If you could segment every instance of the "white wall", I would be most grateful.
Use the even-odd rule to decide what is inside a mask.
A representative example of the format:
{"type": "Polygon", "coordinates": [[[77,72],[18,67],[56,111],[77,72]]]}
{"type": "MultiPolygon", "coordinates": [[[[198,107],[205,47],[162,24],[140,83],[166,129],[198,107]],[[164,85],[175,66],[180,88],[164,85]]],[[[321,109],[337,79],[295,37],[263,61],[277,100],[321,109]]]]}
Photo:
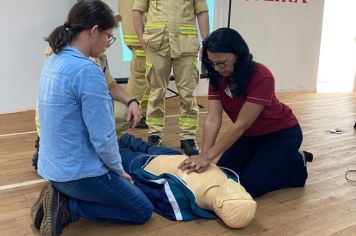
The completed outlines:
{"type": "Polygon", "coordinates": [[[43,54],[47,44],[42,38],[46,36],[58,25],[64,23],[65,15],[75,0],[38,0],[34,1],[18,0],[12,0],[10,1],[2,1],[0,9],[0,25],[1,33],[0,42],[2,54],[0,65],[0,114],[10,112],[20,111],[28,109],[34,109],[37,98],[39,74],[43,63],[44,58],[43,54]]]}
{"type": "MultiPolygon", "coordinates": [[[[34,109],[36,105],[40,72],[42,68],[44,60],[44,51],[47,45],[43,38],[49,35],[52,30],[59,25],[64,23],[69,10],[76,0],[13,0],[9,1],[3,1],[0,10],[0,25],[2,32],[2,37],[0,37],[0,45],[2,45],[2,50],[3,56],[0,63],[0,114],[5,113],[34,109]]],[[[129,69],[129,62],[118,62],[119,55],[122,55],[122,51],[117,42],[111,49],[107,51],[111,70],[114,77],[127,77],[129,69]]],[[[117,0],[104,0],[117,14],[118,8],[117,0]]],[[[118,37],[118,32],[115,32],[115,36],[118,37]]]]}
{"type": "Polygon", "coordinates": [[[318,76],[318,82],[317,86],[318,92],[347,92],[356,91],[356,65],[356,13],[356,0],[326,0],[325,5],[323,26],[321,44],[320,58],[318,76]]]}
{"type": "Polygon", "coordinates": [[[268,66],[272,71],[276,80],[276,90],[279,92],[316,91],[316,83],[319,55],[321,30],[324,0],[307,0],[305,4],[300,0],[295,3],[286,2],[275,0],[232,0],[232,9],[231,28],[238,30],[247,42],[256,61],[260,62],[268,66]]]}
{"type": "MultiPolygon", "coordinates": [[[[64,23],[67,13],[76,0],[13,0],[9,1],[3,1],[0,10],[0,23],[1,31],[0,44],[2,47],[2,55],[0,63],[0,114],[20,111],[34,109],[37,101],[38,85],[39,76],[44,60],[43,54],[47,44],[42,38],[46,36],[57,26],[64,23]]],[[[119,43],[115,43],[107,52],[110,69],[114,77],[127,77],[129,72],[129,62],[122,62],[122,49],[119,43]]],[[[206,94],[207,81],[201,80],[197,93],[199,95],[206,94]]],[[[116,14],[118,11],[118,0],[103,0],[112,8],[116,14]]],[[[228,0],[218,0],[224,2],[216,5],[220,12],[227,8],[228,0]]],[[[217,22],[215,27],[220,27],[224,25],[225,16],[218,16],[215,22],[217,22]]],[[[115,37],[119,37],[118,32],[115,32],[115,37]]]]}
{"type": "MultiPolygon", "coordinates": [[[[241,0],[232,0],[232,10],[231,27],[238,29],[248,42],[255,58],[271,68],[275,74],[278,91],[315,91],[317,64],[319,49],[323,0],[308,0],[308,4],[277,3],[269,1],[241,0]]],[[[13,0],[2,2],[0,9],[0,18],[2,55],[0,63],[0,114],[26,110],[35,108],[37,97],[39,76],[44,60],[43,53],[47,44],[43,39],[57,26],[63,23],[68,11],[77,0],[13,0]]],[[[116,45],[107,51],[112,74],[116,77],[124,77],[127,73],[129,64],[119,62],[117,55],[121,55],[122,49],[116,45]]],[[[216,0],[215,8],[214,28],[227,26],[228,10],[228,0],[216,0]]],[[[206,95],[207,80],[200,80],[199,86],[197,90],[197,95],[206,95]]],[[[117,11],[117,0],[103,0],[109,4],[116,13],[117,11]]]]}

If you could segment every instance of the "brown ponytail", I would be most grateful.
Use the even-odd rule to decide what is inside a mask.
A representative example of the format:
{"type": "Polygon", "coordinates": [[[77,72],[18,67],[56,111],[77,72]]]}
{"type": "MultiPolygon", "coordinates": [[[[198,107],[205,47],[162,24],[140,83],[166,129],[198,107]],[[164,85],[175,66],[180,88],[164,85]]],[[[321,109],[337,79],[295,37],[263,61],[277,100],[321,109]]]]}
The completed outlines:
{"type": "Polygon", "coordinates": [[[46,39],[47,42],[48,40],[49,45],[54,53],[58,53],[61,49],[63,47],[72,41],[73,37],[73,33],[69,24],[67,23],[65,23],[65,24],[56,28],[46,39]]]}
{"type": "Polygon", "coordinates": [[[54,53],[58,53],[64,46],[71,43],[74,38],[81,32],[87,29],[89,29],[96,25],[98,25],[101,30],[106,30],[115,27],[116,23],[113,12],[108,5],[103,2],[99,0],[83,0],[77,2],[71,9],[68,15],[67,20],[63,25],[59,26],[45,39],[49,44],[54,53]]]}

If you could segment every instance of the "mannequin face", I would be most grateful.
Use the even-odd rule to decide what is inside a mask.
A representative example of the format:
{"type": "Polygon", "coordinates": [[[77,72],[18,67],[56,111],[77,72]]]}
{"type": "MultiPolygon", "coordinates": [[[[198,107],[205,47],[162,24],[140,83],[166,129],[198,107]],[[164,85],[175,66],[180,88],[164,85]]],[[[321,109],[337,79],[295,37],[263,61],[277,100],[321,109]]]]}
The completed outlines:
{"type": "Polygon", "coordinates": [[[208,51],[207,52],[208,58],[211,65],[214,69],[214,70],[218,72],[221,76],[226,77],[230,76],[234,71],[234,64],[235,64],[237,60],[237,56],[235,54],[229,53],[215,53],[208,51]]]}
{"type": "Polygon", "coordinates": [[[229,227],[236,228],[240,228],[244,227],[249,224],[254,217],[257,205],[248,192],[238,183],[230,179],[226,179],[223,184],[220,185],[216,193],[216,197],[215,202],[213,206],[214,211],[229,227]]]}

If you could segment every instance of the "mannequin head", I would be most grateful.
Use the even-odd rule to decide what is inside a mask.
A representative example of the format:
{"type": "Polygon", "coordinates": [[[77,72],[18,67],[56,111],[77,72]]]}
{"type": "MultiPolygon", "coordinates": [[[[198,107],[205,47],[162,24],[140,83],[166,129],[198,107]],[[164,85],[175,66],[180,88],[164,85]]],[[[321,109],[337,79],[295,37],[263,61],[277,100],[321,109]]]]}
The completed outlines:
{"type": "Polygon", "coordinates": [[[214,212],[222,219],[225,224],[232,228],[241,228],[247,226],[254,217],[257,205],[248,192],[238,183],[230,179],[226,179],[219,187],[216,192],[216,198],[213,207],[214,212]]]}

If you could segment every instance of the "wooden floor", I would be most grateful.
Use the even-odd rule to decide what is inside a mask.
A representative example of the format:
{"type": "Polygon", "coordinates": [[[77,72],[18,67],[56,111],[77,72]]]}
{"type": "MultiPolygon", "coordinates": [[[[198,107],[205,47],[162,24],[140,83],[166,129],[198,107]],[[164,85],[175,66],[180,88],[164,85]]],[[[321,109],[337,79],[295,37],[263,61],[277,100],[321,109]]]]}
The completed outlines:
{"type": "MultiPolygon", "coordinates": [[[[345,170],[356,169],[356,133],[353,127],[356,120],[356,93],[351,94],[278,94],[279,99],[291,106],[298,118],[303,129],[304,135],[303,149],[314,152],[314,162],[308,164],[309,178],[304,188],[288,189],[271,193],[256,199],[258,206],[255,218],[248,227],[238,230],[234,230],[224,226],[220,220],[207,220],[203,219],[187,222],[175,222],[167,220],[156,214],[147,224],[139,226],[116,225],[109,223],[93,223],[84,219],[69,226],[62,235],[130,235],[134,236],[141,235],[165,236],[186,235],[217,235],[221,236],[236,235],[338,235],[356,235],[356,185],[345,180],[345,170]],[[343,130],[343,134],[333,134],[326,131],[335,128],[343,130]]],[[[36,136],[34,125],[34,111],[0,115],[0,235],[40,235],[31,225],[30,216],[30,208],[43,184],[31,165],[31,160],[34,149],[34,141],[36,136]],[[40,180],[38,184],[35,180],[40,180]]],[[[164,144],[168,146],[179,147],[178,130],[176,123],[178,117],[177,100],[175,98],[167,100],[166,134],[164,138],[164,144]]],[[[146,139],[146,130],[133,129],[128,132],[146,139]]],[[[201,127],[207,111],[206,107],[201,109],[200,122],[201,127]]],[[[207,97],[199,97],[199,104],[207,105],[207,97]]],[[[223,129],[227,128],[229,121],[225,116],[223,129]]],[[[201,129],[197,139],[200,144],[202,133],[201,129]]],[[[356,174],[349,176],[356,179],[356,174]]]]}

